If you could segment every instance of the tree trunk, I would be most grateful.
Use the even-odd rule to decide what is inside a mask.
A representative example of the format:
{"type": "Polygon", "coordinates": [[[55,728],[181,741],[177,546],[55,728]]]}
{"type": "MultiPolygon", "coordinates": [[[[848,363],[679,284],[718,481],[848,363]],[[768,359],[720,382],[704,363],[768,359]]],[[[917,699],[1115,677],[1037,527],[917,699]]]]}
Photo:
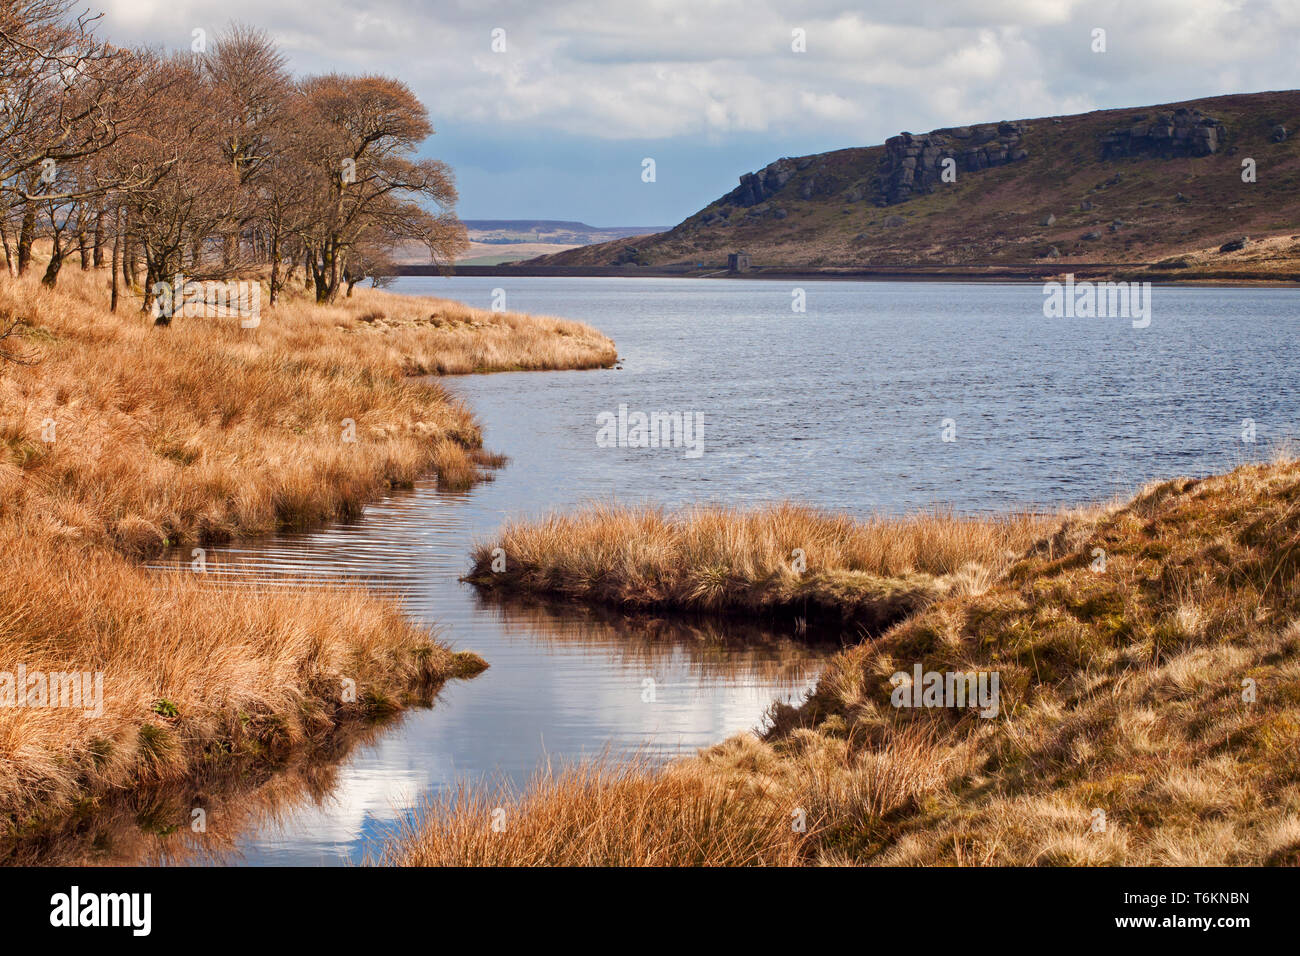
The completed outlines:
{"type": "Polygon", "coordinates": [[[9,234],[7,229],[0,225],[0,244],[3,248],[7,271],[11,277],[17,277],[17,268],[14,253],[9,234]]]}
{"type": "MultiPolygon", "coordinates": [[[[156,298],[154,289],[156,284],[162,281],[161,270],[156,267],[154,263],[147,261],[145,281],[141,311],[146,314],[152,313],[156,298]]],[[[169,310],[162,310],[155,318],[155,326],[165,327],[170,325],[172,318],[169,310]]],[[[174,308],[177,291],[173,289],[172,298],[172,304],[174,308]]]]}
{"type": "Polygon", "coordinates": [[[273,229],[270,238],[270,253],[271,267],[269,297],[269,305],[272,306],[276,304],[279,286],[280,257],[279,252],[279,237],[278,230],[273,229]]]}
{"type": "Polygon", "coordinates": [[[77,237],[81,270],[87,270],[91,269],[90,246],[89,238],[84,225],[78,230],[77,237]]]}
{"type": "Polygon", "coordinates": [[[127,271],[127,277],[133,289],[140,287],[140,249],[138,240],[133,239],[128,236],[125,256],[124,260],[127,271]]]}
{"type": "Polygon", "coordinates": [[[111,295],[110,312],[116,312],[119,294],[119,279],[122,239],[121,231],[122,219],[122,212],[120,208],[115,213],[114,237],[112,251],[111,274],[111,295]]]}
{"type": "Polygon", "coordinates": [[[121,244],[120,267],[122,279],[128,290],[135,290],[135,267],[133,245],[129,237],[130,223],[130,210],[123,210],[120,215],[118,226],[118,232],[121,244]]]}
{"type": "Polygon", "coordinates": [[[20,276],[26,274],[32,260],[32,247],[35,239],[36,219],[36,212],[33,203],[27,203],[21,224],[18,242],[18,272],[20,276]]]}
{"type": "Polygon", "coordinates": [[[104,261],[103,247],[104,243],[104,222],[107,213],[107,209],[101,209],[96,213],[93,243],[93,264],[95,268],[102,268],[104,261]]]}
{"type": "Polygon", "coordinates": [[[313,256],[312,268],[316,272],[315,279],[316,290],[315,299],[318,304],[329,304],[335,300],[339,291],[340,279],[339,269],[340,265],[336,246],[331,242],[327,241],[321,250],[319,269],[313,256]]]}
{"type": "Polygon", "coordinates": [[[41,280],[41,284],[49,288],[54,288],[63,262],[64,250],[61,231],[54,231],[51,256],[46,270],[41,280]]]}

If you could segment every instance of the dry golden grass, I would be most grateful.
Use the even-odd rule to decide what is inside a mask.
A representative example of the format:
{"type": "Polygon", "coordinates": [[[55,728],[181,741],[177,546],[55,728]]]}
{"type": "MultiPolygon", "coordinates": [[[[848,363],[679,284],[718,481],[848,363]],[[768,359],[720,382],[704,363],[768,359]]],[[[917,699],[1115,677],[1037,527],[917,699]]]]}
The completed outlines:
{"type": "Polygon", "coordinates": [[[225,757],[205,762],[183,778],[87,793],[67,812],[45,812],[31,825],[0,834],[0,864],[21,866],[152,865],[186,865],[238,863],[243,860],[241,842],[250,831],[288,824],[294,815],[307,808],[324,806],[337,799],[340,778],[347,756],[392,730],[393,720],[339,720],[328,736],[313,736],[309,744],[270,762],[255,744],[256,757],[225,757]],[[195,809],[204,810],[203,827],[195,832],[195,809]]]}
{"type": "Polygon", "coordinates": [[[543,594],[630,607],[758,614],[793,614],[812,620],[852,621],[879,629],[944,593],[981,588],[1050,526],[1054,520],[1026,514],[997,518],[969,518],[938,512],[861,520],[786,503],[747,511],[720,507],[696,507],[673,515],[656,508],[598,505],[571,516],[554,514],[539,521],[507,525],[496,540],[477,546],[470,580],[490,591],[543,594]],[[493,572],[493,551],[503,549],[506,570],[493,572]]]}
{"type": "Polygon", "coordinates": [[[394,835],[385,845],[377,862],[404,866],[693,866],[794,865],[807,862],[820,850],[829,829],[894,812],[933,792],[944,780],[944,768],[917,759],[928,742],[917,735],[900,735],[889,750],[853,748],[841,741],[800,732],[784,754],[746,734],[702,752],[699,757],[655,769],[642,761],[616,768],[598,760],[560,771],[544,770],[519,794],[504,786],[494,792],[463,786],[455,793],[425,804],[417,819],[394,835]]]}
{"type": "Polygon", "coordinates": [[[4,521],[0,527],[0,670],[12,674],[23,664],[28,674],[70,671],[103,673],[103,709],[98,717],[71,707],[0,706],[0,811],[18,832],[41,817],[56,817],[78,800],[110,788],[179,780],[216,761],[273,760],[331,733],[346,721],[395,713],[451,676],[468,676],[484,666],[474,655],[455,656],[424,629],[407,622],[395,607],[356,590],[256,593],[205,586],[201,575],[150,574],[128,559],[96,545],[67,544],[4,521]],[[355,703],[345,700],[343,679],[355,681],[355,703]]]}
{"type": "MultiPolygon", "coordinates": [[[[379,343],[367,342],[367,349],[383,349],[390,361],[403,367],[409,374],[455,374],[523,370],[584,369],[612,367],[618,357],[614,342],[588,325],[566,319],[509,312],[491,312],[447,300],[394,295],[381,291],[357,288],[351,298],[343,299],[334,307],[343,330],[377,338],[379,343]]],[[[310,320],[319,307],[309,301],[280,308],[276,314],[290,316],[302,309],[310,320]]]]}
{"type": "MultiPolygon", "coordinates": [[[[663,846],[641,848],[639,860],[669,863],[805,862],[904,865],[1247,865],[1300,863],[1300,463],[1285,459],[1202,480],[1180,479],[1151,485],[1128,503],[1069,516],[985,588],[951,591],[877,638],[848,649],[831,662],[810,699],[798,707],[775,706],[766,739],[742,736],[632,784],[622,780],[594,790],[590,775],[574,777],[574,808],[565,808],[566,779],[547,780],[505,808],[516,834],[541,834],[541,823],[596,813],[615,828],[628,818],[620,803],[631,799],[640,817],[671,816],[683,780],[695,791],[732,793],[730,813],[764,829],[739,835],[740,853],[719,840],[717,851],[697,852],[688,812],[663,846]],[[947,707],[900,709],[891,706],[891,675],[917,664],[927,671],[996,671],[1000,676],[1000,714],[992,720],[947,707]],[[790,845],[788,813],[805,812],[807,832],[790,845]],[[1104,570],[1096,570],[1096,548],[1107,555],[1104,570]]],[[[499,862],[597,862],[615,859],[608,833],[572,826],[542,854],[506,840],[495,845],[477,803],[472,813],[432,812],[384,860],[402,863],[489,859],[499,862]]]]}
{"type": "Polygon", "coordinates": [[[395,606],[354,590],[254,594],[206,586],[202,575],[153,575],[133,560],[172,544],[252,534],[357,514],[367,499],[433,470],[444,487],[470,485],[500,459],[484,452],[473,416],[435,383],[411,380],[410,373],[601,365],[613,362],[612,344],[583,325],[472,310],[440,299],[409,299],[366,290],[328,309],[293,300],[263,314],[260,328],[241,329],[236,318],[176,318],[169,329],[155,328],[128,298],[117,315],[108,312],[108,275],[65,268],[57,291],[0,276],[0,328],[24,320],[17,349],[36,364],[0,366],[0,670],[102,672],[104,709],[96,718],[70,708],[0,706],[0,838],[11,840],[57,827],[60,816],[108,791],[169,784],[220,768],[272,767],[297,749],[318,747],[351,723],[394,713],[413,700],[425,700],[448,677],[471,675],[485,665],[472,654],[454,654],[403,618],[395,606]],[[356,701],[345,700],[343,680],[355,681],[356,701]]]}
{"type": "Polygon", "coordinates": [[[386,846],[379,861],[393,866],[541,866],[784,865],[795,863],[801,835],[793,832],[781,808],[764,800],[738,800],[721,776],[671,768],[657,773],[638,763],[616,769],[604,763],[587,763],[561,772],[541,771],[522,797],[505,787],[493,792],[463,786],[446,798],[425,804],[416,822],[404,826],[386,846]]]}
{"type": "Polygon", "coordinates": [[[585,367],[613,361],[609,340],[575,323],[485,312],[438,300],[410,299],[364,289],[334,308],[294,300],[264,314],[260,328],[245,330],[233,319],[177,318],[169,329],[157,329],[127,304],[117,315],[108,314],[104,273],[71,271],[53,293],[34,281],[0,280],[0,317],[19,316],[30,324],[22,344],[40,363],[28,368],[5,367],[0,375],[0,508],[70,540],[107,540],[128,553],[148,553],[170,543],[256,533],[354,515],[365,500],[435,469],[445,487],[465,487],[484,474],[480,432],[470,413],[435,383],[412,381],[409,373],[504,368],[585,367]],[[384,308],[401,322],[381,330],[358,316],[384,308]],[[42,440],[45,422],[54,422],[53,443],[42,440]],[[446,315],[439,325],[411,317],[446,315]]]}
{"type": "Polygon", "coordinates": [[[1145,272],[1184,277],[1193,281],[1200,276],[1220,276],[1229,272],[1244,282],[1256,276],[1261,280],[1276,279],[1294,279],[1300,269],[1300,238],[1288,232],[1283,234],[1268,236],[1255,236],[1243,249],[1231,252],[1219,252],[1219,243],[1207,247],[1191,249],[1180,254],[1159,261],[1134,274],[1139,278],[1145,272]]]}

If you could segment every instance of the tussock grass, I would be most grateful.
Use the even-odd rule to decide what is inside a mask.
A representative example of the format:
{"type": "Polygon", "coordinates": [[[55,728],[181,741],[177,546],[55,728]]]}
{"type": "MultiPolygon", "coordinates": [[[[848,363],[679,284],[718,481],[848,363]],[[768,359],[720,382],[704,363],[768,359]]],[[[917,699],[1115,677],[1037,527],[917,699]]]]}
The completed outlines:
{"type": "Polygon", "coordinates": [[[18,834],[43,818],[56,817],[80,799],[114,788],[178,781],[215,763],[237,767],[242,759],[271,763],[320,740],[349,721],[369,719],[427,698],[445,680],[485,666],[476,657],[455,655],[424,629],[408,622],[394,606],[357,590],[257,593],[210,587],[197,575],[151,575],[130,560],[98,545],[68,545],[5,522],[0,536],[0,669],[12,673],[23,663],[28,672],[86,671],[103,673],[103,715],[91,717],[72,707],[0,707],[0,811],[18,834]],[[356,682],[355,702],[345,700],[343,679],[356,682]]]}
{"type": "Polygon", "coordinates": [[[540,773],[519,793],[506,786],[493,791],[461,786],[454,793],[426,803],[416,820],[405,825],[385,844],[376,862],[404,866],[690,866],[795,865],[808,862],[846,826],[913,805],[943,782],[943,770],[928,763],[917,735],[902,735],[892,749],[851,749],[845,741],[802,734],[787,755],[749,735],[736,737],[697,756],[657,770],[644,761],[616,768],[600,760],[540,773]]]}
{"type": "Polygon", "coordinates": [[[426,803],[416,821],[405,825],[385,847],[379,862],[410,866],[542,866],[787,865],[796,861],[801,834],[794,833],[780,806],[765,800],[737,800],[721,777],[671,768],[659,773],[637,763],[617,768],[598,761],[560,771],[542,770],[522,796],[506,788],[490,792],[463,786],[442,800],[426,803]]]}
{"type": "MultiPolygon", "coordinates": [[[[434,374],[443,375],[505,371],[608,368],[614,364],[618,356],[613,341],[589,326],[572,320],[511,312],[494,312],[440,299],[393,295],[386,292],[360,288],[332,308],[344,332],[362,334],[368,349],[383,350],[390,362],[401,365],[408,374],[434,374]]],[[[290,318],[302,310],[310,321],[319,308],[310,300],[278,308],[277,314],[290,318]]]]}
{"type": "Polygon", "coordinates": [[[72,271],[54,292],[34,281],[0,280],[0,317],[19,316],[30,326],[22,344],[40,363],[27,368],[5,367],[0,375],[0,514],[20,514],[56,535],[78,540],[106,540],[127,553],[148,554],[167,543],[213,540],[354,516],[364,501],[434,470],[447,488],[463,488],[480,479],[494,460],[481,450],[481,434],[469,411],[436,383],[410,380],[410,373],[521,368],[586,367],[613,362],[612,343],[584,325],[476,310],[440,300],[411,299],[366,289],[330,308],[296,299],[266,312],[258,329],[241,329],[237,320],[179,317],[164,331],[126,305],[117,315],[108,314],[104,273],[72,271]],[[380,330],[360,317],[378,311],[394,318],[380,330]],[[53,443],[42,440],[46,421],[54,422],[53,443]]]}
{"type": "MultiPolygon", "coordinates": [[[[810,698],[799,707],[773,706],[771,729],[762,740],[746,734],[631,784],[610,782],[596,794],[589,774],[566,810],[566,780],[548,780],[507,807],[507,817],[525,834],[542,821],[599,808],[604,820],[621,821],[623,800],[662,799],[663,805],[639,814],[671,814],[676,780],[729,791],[753,821],[770,819],[772,831],[744,835],[745,852],[688,853],[679,835],[639,854],[642,859],[686,863],[788,862],[905,865],[1255,865],[1300,863],[1300,463],[1283,458],[1213,477],[1155,482],[1125,503],[1062,517],[1060,524],[980,589],[953,590],[909,616],[877,639],[848,648],[830,663],[810,698]],[[892,675],[919,663],[926,671],[998,671],[1001,714],[985,721],[969,709],[892,707],[892,675]],[[785,816],[796,807],[807,813],[807,833],[790,847],[785,816]],[[1105,570],[1094,570],[1097,548],[1106,552],[1105,570]]],[[[540,857],[510,843],[489,844],[476,816],[451,818],[433,813],[385,861],[415,863],[477,858],[536,863],[540,857]]],[[[605,860],[610,852],[608,835],[572,827],[545,860],[576,863],[605,860]]]]}
{"type": "Polygon", "coordinates": [[[856,622],[880,629],[949,591],[981,587],[1051,525],[1048,518],[1024,514],[1000,518],[965,518],[941,511],[861,520],[787,503],[753,510],[699,506],[674,514],[655,508],[600,504],[573,515],[552,515],[538,521],[506,525],[497,539],[477,546],[469,579],[484,589],[508,593],[546,594],[626,607],[757,614],[779,613],[856,622]],[[499,548],[505,552],[505,571],[493,572],[493,552],[499,548]]]}
{"type": "Polygon", "coordinates": [[[356,589],[246,593],[205,584],[203,576],[151,574],[135,560],[178,542],[204,542],[358,514],[366,500],[433,470],[444,488],[468,487],[501,459],[484,451],[472,414],[436,383],[412,380],[410,374],[610,364],[614,349],[600,334],[574,323],[493,314],[434,299],[409,299],[364,289],[330,308],[292,299],[264,312],[258,329],[240,329],[237,318],[177,318],[164,330],[139,314],[128,297],[118,314],[109,313],[106,272],[65,270],[56,290],[0,276],[0,324],[23,320],[16,351],[35,364],[0,368],[0,672],[102,672],[104,709],[96,718],[70,707],[0,707],[0,841],[14,845],[58,828],[106,794],[180,784],[220,770],[265,772],[298,751],[323,748],[349,727],[427,701],[445,679],[472,676],[487,665],[471,653],[453,653],[388,603],[356,589]],[[344,692],[343,680],[355,682],[355,701],[344,692]]]}

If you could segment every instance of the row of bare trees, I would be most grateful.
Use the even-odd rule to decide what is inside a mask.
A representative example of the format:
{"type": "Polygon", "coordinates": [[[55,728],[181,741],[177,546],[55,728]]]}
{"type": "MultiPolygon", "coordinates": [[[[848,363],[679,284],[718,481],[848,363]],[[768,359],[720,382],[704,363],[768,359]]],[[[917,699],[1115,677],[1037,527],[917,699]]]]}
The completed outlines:
{"type": "Polygon", "coordinates": [[[208,50],[180,53],[116,48],[94,37],[95,18],[75,14],[71,0],[0,0],[0,244],[11,276],[32,268],[34,243],[48,240],[51,255],[41,281],[53,287],[65,262],[75,257],[83,269],[111,264],[114,310],[121,292],[139,296],[141,311],[153,310],[153,287],[179,273],[194,281],[269,274],[272,304],[290,282],[300,281],[325,303],[362,279],[384,273],[398,245],[419,242],[436,262],[450,262],[465,246],[465,230],[451,211],[457,198],[450,169],[442,162],[417,158],[417,148],[433,131],[426,109],[406,85],[389,77],[330,74],[295,80],[272,40],[262,31],[238,25],[226,29],[208,50]]]}

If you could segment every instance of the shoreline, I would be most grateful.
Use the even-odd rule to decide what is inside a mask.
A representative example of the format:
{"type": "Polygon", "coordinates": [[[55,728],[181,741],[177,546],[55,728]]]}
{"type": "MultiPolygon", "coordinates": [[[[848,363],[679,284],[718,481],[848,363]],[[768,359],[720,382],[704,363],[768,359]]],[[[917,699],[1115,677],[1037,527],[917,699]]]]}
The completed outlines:
{"type": "Polygon", "coordinates": [[[861,519],[791,503],[745,509],[701,505],[670,512],[660,508],[599,505],[571,514],[553,514],[533,522],[511,522],[472,552],[473,568],[464,578],[485,596],[538,596],[635,613],[709,614],[789,623],[800,633],[835,628],[878,634],[944,596],[1001,572],[1008,553],[1023,551],[1059,522],[1061,515],[1010,514],[993,517],[961,517],[937,509],[889,518],[861,519]]]}
{"type": "Polygon", "coordinates": [[[891,266],[840,270],[815,270],[756,267],[742,273],[682,266],[662,267],[616,266],[567,267],[518,265],[480,266],[465,265],[448,267],[413,265],[398,266],[389,274],[393,277],[488,277],[733,279],[779,281],[928,282],[957,284],[974,283],[1035,284],[1057,280],[1068,274],[1085,281],[1148,282],[1157,286],[1180,287],[1275,288],[1300,287],[1300,271],[1272,278],[1245,270],[1217,270],[1206,272],[1187,270],[1142,271],[1147,264],[1117,265],[1096,263],[1079,263],[1050,268],[1032,265],[972,267],[891,266]]]}
{"type": "Polygon", "coordinates": [[[107,275],[99,269],[66,272],[55,289],[0,276],[0,313],[23,317],[20,336],[34,364],[0,367],[0,567],[10,585],[0,597],[0,618],[8,622],[0,658],[2,673],[95,675],[96,720],[63,700],[0,708],[0,856],[9,860],[71,822],[93,833],[97,810],[112,795],[194,784],[215,771],[274,773],[296,755],[317,752],[349,728],[428,702],[445,681],[473,677],[489,665],[470,651],[454,651],[430,628],[411,622],[395,601],[352,587],[244,591],[208,584],[205,549],[213,544],[350,518],[387,491],[428,475],[450,490],[484,481],[501,459],[483,450],[481,429],[469,408],[432,378],[477,369],[599,368],[616,361],[613,341],[579,322],[513,313],[491,313],[448,300],[368,291],[323,307],[291,293],[252,330],[228,319],[187,317],[162,330],[132,306],[109,312],[107,275]],[[195,556],[189,567],[161,577],[141,560],[179,545],[195,556]]]}
{"type": "MultiPolygon", "coordinates": [[[[454,799],[427,799],[417,820],[389,840],[378,862],[391,865],[966,865],[1153,866],[1294,865],[1300,861],[1300,773],[1294,680],[1299,644],[1300,567],[1292,557],[1300,461],[1284,456],[1207,477],[1148,482],[1127,501],[1059,514],[1058,523],[1016,554],[1003,557],[989,576],[943,593],[878,636],[868,636],[832,657],[808,698],[798,706],[774,705],[765,731],[739,735],[661,768],[589,760],[542,770],[523,791],[462,790],[454,799]],[[928,698],[946,677],[969,677],[979,697],[928,698]],[[485,822],[494,805],[512,821],[506,835],[491,833],[485,822]]],[[[652,517],[630,515],[650,530],[623,549],[598,549],[567,597],[585,604],[601,597],[591,587],[658,556],[649,572],[713,571],[709,549],[686,547],[691,529],[673,528],[674,546],[665,550],[652,517]]],[[[618,541],[627,538],[627,512],[609,510],[507,527],[525,568],[566,565],[557,541],[598,543],[603,527],[618,541]]],[[[734,511],[724,529],[752,542],[770,541],[776,521],[758,535],[739,529],[734,511]]],[[[758,548],[742,549],[741,564],[754,565],[758,548]]],[[[498,586],[511,591],[519,579],[503,574],[498,586]]]]}

